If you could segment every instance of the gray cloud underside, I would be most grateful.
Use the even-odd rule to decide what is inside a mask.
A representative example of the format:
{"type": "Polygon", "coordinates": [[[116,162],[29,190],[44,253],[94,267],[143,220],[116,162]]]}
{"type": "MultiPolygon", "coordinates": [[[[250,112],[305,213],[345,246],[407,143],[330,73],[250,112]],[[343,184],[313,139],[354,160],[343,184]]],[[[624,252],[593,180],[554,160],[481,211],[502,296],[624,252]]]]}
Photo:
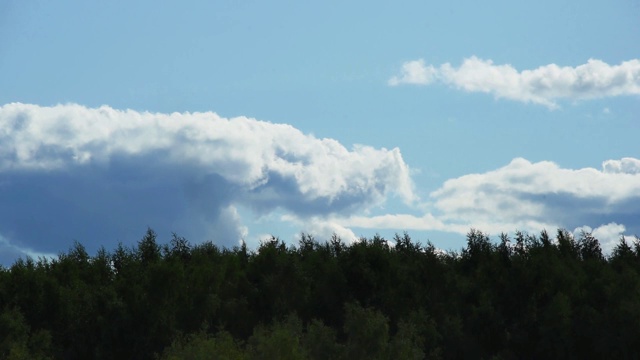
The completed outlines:
{"type": "Polygon", "coordinates": [[[504,98],[523,102],[539,104],[552,108],[558,107],[556,100],[565,99],[576,100],[600,98],[625,95],[640,95],[640,60],[635,59],[616,65],[610,65],[600,60],[591,59],[585,64],[573,67],[550,64],[531,70],[518,71],[512,65],[496,65],[490,60],[484,60],[473,56],[468,58],[457,68],[448,63],[439,66],[427,65],[422,59],[406,62],[402,66],[400,74],[389,79],[389,85],[394,86],[404,84],[426,85],[438,82],[469,92],[480,92],[492,94],[498,98],[504,98]]]}
{"type": "Polygon", "coordinates": [[[0,107],[0,234],[17,245],[55,252],[73,240],[108,245],[138,237],[148,225],[164,233],[175,231],[194,240],[211,239],[225,245],[234,245],[247,232],[236,210],[239,205],[263,214],[281,208],[300,217],[324,216],[328,214],[348,214],[380,204],[393,193],[409,203],[415,200],[409,170],[398,149],[378,149],[359,145],[350,150],[333,139],[319,139],[303,133],[289,125],[277,124],[241,117],[226,119],[212,113],[182,113],[164,114],[116,110],[106,106],[94,109],[72,104],[51,107],[14,103],[0,107]]]}

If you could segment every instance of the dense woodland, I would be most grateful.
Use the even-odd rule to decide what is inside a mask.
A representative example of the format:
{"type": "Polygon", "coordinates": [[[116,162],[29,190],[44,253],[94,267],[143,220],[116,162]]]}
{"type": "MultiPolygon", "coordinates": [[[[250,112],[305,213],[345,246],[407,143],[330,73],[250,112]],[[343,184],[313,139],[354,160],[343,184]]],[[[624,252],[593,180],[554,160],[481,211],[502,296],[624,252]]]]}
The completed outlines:
{"type": "Polygon", "coordinates": [[[134,248],[121,246],[111,251],[103,249],[91,257],[79,242],[55,259],[19,259],[9,268],[0,268],[0,357],[8,359],[473,359],[609,358],[640,359],[640,242],[622,239],[609,256],[603,256],[598,240],[588,233],[576,238],[562,229],[555,236],[518,233],[511,239],[504,234],[492,242],[485,233],[473,230],[468,233],[466,247],[459,252],[440,252],[430,244],[414,243],[406,233],[388,241],[378,236],[347,245],[336,236],[324,243],[304,234],[295,247],[274,238],[252,251],[243,246],[227,250],[210,243],[194,245],[175,234],[168,244],[160,244],[150,229],[134,248]]]}

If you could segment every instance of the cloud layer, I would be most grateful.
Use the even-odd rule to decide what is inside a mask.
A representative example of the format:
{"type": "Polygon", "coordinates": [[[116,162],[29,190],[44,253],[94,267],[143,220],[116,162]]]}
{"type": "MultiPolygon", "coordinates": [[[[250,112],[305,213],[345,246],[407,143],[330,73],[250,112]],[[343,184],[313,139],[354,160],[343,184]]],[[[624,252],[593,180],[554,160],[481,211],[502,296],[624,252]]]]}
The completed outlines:
{"type": "Polygon", "coordinates": [[[622,234],[640,234],[640,160],[633,158],[604,161],[601,171],[594,168],[572,169],[563,168],[552,162],[545,161],[533,163],[521,158],[516,158],[504,167],[484,173],[471,174],[448,180],[437,190],[430,194],[430,201],[426,215],[394,214],[369,217],[358,215],[350,217],[343,222],[346,226],[385,229],[420,230],[438,230],[463,234],[473,227],[495,234],[505,231],[519,230],[537,232],[543,229],[553,230],[559,227],[591,232],[603,242],[603,248],[609,250],[622,234]]]}
{"type": "Polygon", "coordinates": [[[457,68],[448,63],[439,66],[427,65],[422,59],[406,62],[402,65],[400,74],[389,79],[388,83],[392,86],[407,84],[428,85],[435,82],[440,82],[452,87],[469,92],[480,92],[493,94],[497,98],[504,98],[529,103],[541,104],[550,108],[558,107],[556,101],[563,99],[576,100],[600,98],[624,95],[640,95],[640,60],[635,59],[616,65],[610,65],[600,60],[592,59],[577,67],[561,66],[550,64],[531,70],[519,71],[510,65],[496,65],[490,60],[484,60],[473,56],[468,58],[457,68]]]}
{"type": "MultiPolygon", "coordinates": [[[[621,160],[604,162],[602,170],[587,168],[574,170],[560,168],[557,164],[545,161],[533,163],[521,158],[516,158],[508,165],[499,169],[485,173],[467,175],[446,181],[442,187],[431,194],[435,206],[447,220],[458,221],[467,218],[488,222],[504,219],[513,222],[537,221],[541,223],[555,223],[563,226],[570,227],[596,223],[605,224],[614,221],[630,222],[640,216],[640,174],[637,173],[638,165],[637,159],[626,158],[621,160]],[[621,171],[611,171],[612,164],[636,164],[621,171]]],[[[618,170],[623,168],[612,166],[618,170]]]]}
{"type": "Polygon", "coordinates": [[[398,149],[379,149],[358,145],[349,150],[335,140],[314,138],[288,125],[271,123],[243,117],[225,119],[213,113],[182,113],[164,114],[118,110],[105,106],[95,109],[73,104],[48,107],[15,103],[0,107],[0,234],[19,245],[51,251],[60,247],[46,245],[57,241],[67,245],[73,239],[104,244],[127,240],[144,232],[146,226],[187,235],[194,239],[217,239],[226,245],[233,244],[247,232],[237,211],[238,206],[252,209],[258,214],[282,209],[301,218],[331,214],[348,214],[380,204],[391,194],[409,203],[415,200],[409,170],[398,149]]]}
{"type": "Polygon", "coordinates": [[[604,161],[601,168],[566,169],[547,161],[533,163],[521,157],[496,170],[450,179],[430,195],[428,203],[420,205],[415,196],[409,170],[398,149],[376,149],[366,146],[355,146],[349,150],[335,140],[314,138],[288,125],[270,123],[242,117],[226,119],[212,113],[184,113],[164,114],[116,110],[105,106],[95,109],[74,105],[47,107],[22,104],[0,106],[0,263],[8,263],[18,254],[51,254],[64,249],[74,240],[108,247],[138,238],[149,225],[162,234],[174,231],[194,241],[211,240],[230,247],[250,232],[238,209],[251,209],[254,214],[281,214],[280,219],[325,239],[335,232],[347,240],[357,239],[352,228],[407,230],[434,230],[464,234],[472,227],[495,234],[503,231],[563,228],[590,231],[605,242],[604,248],[609,250],[620,234],[640,234],[640,160],[632,157],[604,161]],[[397,196],[410,206],[414,214],[365,215],[391,196],[397,196]]]}

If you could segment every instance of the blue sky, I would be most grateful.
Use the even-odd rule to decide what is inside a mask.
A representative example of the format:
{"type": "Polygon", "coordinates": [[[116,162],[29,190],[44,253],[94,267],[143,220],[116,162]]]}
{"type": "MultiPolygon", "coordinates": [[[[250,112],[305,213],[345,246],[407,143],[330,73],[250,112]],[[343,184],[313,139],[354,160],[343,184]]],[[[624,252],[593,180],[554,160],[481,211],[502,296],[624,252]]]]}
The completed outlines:
{"type": "Polygon", "coordinates": [[[301,230],[323,239],[334,232],[346,239],[407,231],[417,240],[429,240],[442,249],[459,249],[464,243],[464,233],[472,227],[497,235],[502,231],[566,228],[571,231],[590,230],[608,247],[621,235],[640,234],[640,26],[639,1],[436,2],[402,1],[383,3],[326,1],[312,4],[280,1],[191,1],[164,3],[145,1],[8,1],[0,2],[0,262],[7,264],[22,255],[55,254],[68,248],[75,239],[94,251],[99,245],[134,244],[150,226],[168,241],[172,230],[196,243],[207,239],[231,247],[241,238],[254,246],[269,233],[291,242],[301,230]]]}

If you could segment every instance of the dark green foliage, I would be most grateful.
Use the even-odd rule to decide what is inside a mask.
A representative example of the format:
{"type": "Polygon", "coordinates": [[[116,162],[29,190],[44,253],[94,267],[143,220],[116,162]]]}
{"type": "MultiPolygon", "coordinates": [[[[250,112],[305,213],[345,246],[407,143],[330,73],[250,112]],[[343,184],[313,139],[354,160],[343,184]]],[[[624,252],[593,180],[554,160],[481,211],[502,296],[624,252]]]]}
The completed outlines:
{"type": "Polygon", "coordinates": [[[587,232],[576,238],[562,229],[552,239],[546,231],[537,236],[516,231],[514,238],[502,233],[496,243],[479,230],[471,230],[460,253],[438,251],[430,244],[415,243],[406,233],[388,241],[378,236],[347,245],[336,236],[322,243],[303,233],[297,246],[290,246],[274,237],[252,252],[244,245],[227,250],[208,243],[193,245],[175,233],[167,244],[160,244],[150,228],[133,249],[121,245],[111,252],[101,249],[92,257],[79,242],[54,260],[20,259],[9,268],[0,268],[0,359],[154,359],[211,359],[401,359],[640,358],[640,243],[622,238],[609,256],[604,256],[597,239],[587,232]]]}
{"type": "Polygon", "coordinates": [[[194,360],[208,360],[213,358],[220,359],[239,360],[248,359],[247,354],[238,342],[227,332],[221,331],[214,335],[210,335],[203,331],[186,336],[178,336],[169,347],[165,348],[162,354],[159,358],[162,360],[181,360],[185,359],[194,360]]]}

